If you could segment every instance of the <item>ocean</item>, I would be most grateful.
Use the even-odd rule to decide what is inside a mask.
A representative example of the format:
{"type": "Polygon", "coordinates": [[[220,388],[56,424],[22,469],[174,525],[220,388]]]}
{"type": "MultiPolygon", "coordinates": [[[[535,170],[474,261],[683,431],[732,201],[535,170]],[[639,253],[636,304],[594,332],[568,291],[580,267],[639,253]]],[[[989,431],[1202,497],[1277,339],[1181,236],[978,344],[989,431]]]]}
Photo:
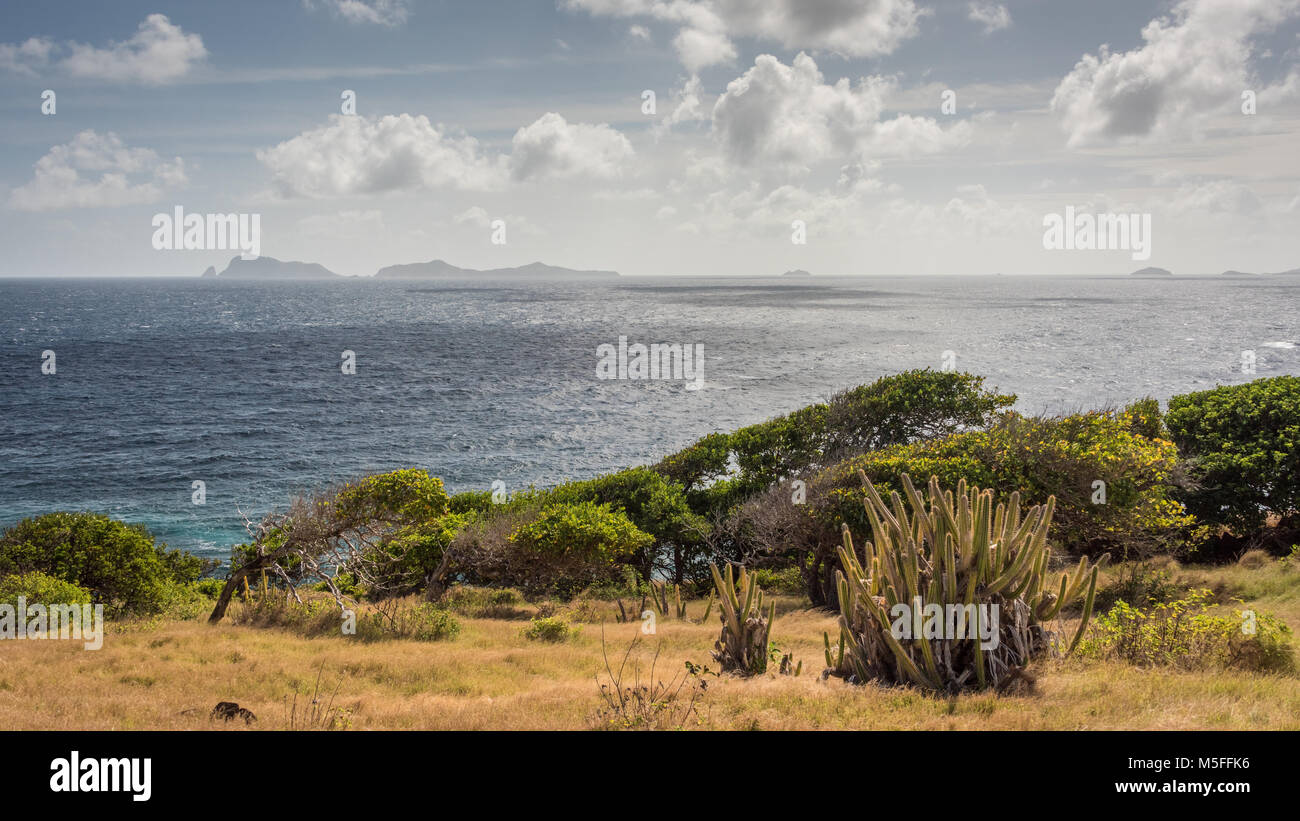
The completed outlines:
{"type": "Polygon", "coordinates": [[[1053,413],[1108,406],[1300,371],[1300,277],[1253,278],[993,277],[879,278],[631,278],[554,282],[411,281],[248,282],[190,279],[0,279],[0,525],[53,510],[91,510],[146,524],[166,543],[222,560],[245,536],[242,520],[284,505],[292,494],[371,472],[417,466],[443,478],[451,491],[544,486],[656,460],[705,434],[757,422],[899,370],[948,365],[987,377],[987,384],[1018,395],[1020,411],[1053,413]],[[690,391],[685,381],[597,379],[598,348],[625,343],[703,345],[703,385],[690,391]],[[1245,351],[1254,351],[1253,374],[1242,372],[1245,351]],[[344,373],[345,351],[351,351],[356,373],[344,373]],[[204,504],[195,504],[195,482],[203,482],[204,504]]]}

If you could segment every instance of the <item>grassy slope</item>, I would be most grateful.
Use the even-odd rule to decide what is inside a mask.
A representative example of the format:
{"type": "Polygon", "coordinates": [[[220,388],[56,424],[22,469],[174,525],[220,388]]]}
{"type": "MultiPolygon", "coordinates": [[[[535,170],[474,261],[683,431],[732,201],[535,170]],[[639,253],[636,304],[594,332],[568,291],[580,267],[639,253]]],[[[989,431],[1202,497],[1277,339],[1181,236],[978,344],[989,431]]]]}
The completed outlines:
{"type": "MultiPolygon", "coordinates": [[[[523,621],[460,618],[464,628],[454,641],[433,643],[398,641],[365,644],[343,637],[304,639],[279,630],[178,621],[114,627],[100,651],[86,652],[77,641],[17,641],[0,643],[0,727],[15,729],[208,729],[208,713],[218,701],[233,700],[257,713],[261,729],[289,728],[289,703],[297,691],[300,713],[309,699],[323,662],[322,701],[340,684],[333,705],[350,710],[353,729],[587,728],[600,702],[595,678],[604,673],[600,624],[585,625],[579,637],[563,644],[540,644],[521,637],[523,621]]],[[[804,663],[803,676],[709,680],[698,726],[714,728],[997,729],[1300,729],[1300,676],[1138,669],[1117,663],[1070,660],[1042,662],[1033,669],[1039,680],[1035,694],[1013,696],[973,695],[952,700],[925,696],[913,690],[849,686],[837,680],[822,681],[822,630],[834,630],[834,620],[825,613],[799,610],[794,599],[781,599],[772,641],[804,663]]],[[[1284,572],[1274,565],[1254,571],[1237,567],[1180,572],[1208,587],[1220,583],[1300,628],[1300,569],[1284,572]]],[[[686,660],[712,665],[707,654],[718,634],[715,620],[704,626],[660,617],[656,636],[646,636],[635,656],[646,667],[660,642],[659,678],[678,674],[686,660]]],[[[609,621],[603,627],[610,655],[620,655],[641,628],[609,621]]],[[[693,603],[690,615],[698,618],[704,605],[693,603]]]]}

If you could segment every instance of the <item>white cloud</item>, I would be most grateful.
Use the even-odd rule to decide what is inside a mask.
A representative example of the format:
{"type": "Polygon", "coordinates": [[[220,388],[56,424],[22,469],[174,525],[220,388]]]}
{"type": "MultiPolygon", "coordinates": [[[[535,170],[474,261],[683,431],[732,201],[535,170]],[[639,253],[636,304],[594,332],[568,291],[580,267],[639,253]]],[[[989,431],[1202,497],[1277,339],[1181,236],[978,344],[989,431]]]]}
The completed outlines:
{"type": "Polygon", "coordinates": [[[862,78],[853,86],[846,77],[828,85],[813,59],[801,52],[788,67],[771,55],[761,55],[742,76],[732,81],[713,108],[713,127],[730,160],[741,165],[804,171],[825,160],[859,160],[876,156],[907,156],[913,153],[932,153],[965,144],[970,138],[970,126],[963,121],[944,129],[932,118],[903,115],[881,122],[884,96],[894,87],[891,81],[881,77],[862,78]]]}
{"type": "Polygon", "coordinates": [[[73,76],[153,84],[165,83],[186,75],[194,64],[208,56],[200,35],[186,33],[162,14],[150,14],[139,26],[135,35],[124,42],[110,44],[107,48],[98,48],[90,45],[73,43],[69,45],[70,53],[62,62],[61,66],[73,76]]]}
{"type": "Polygon", "coordinates": [[[550,111],[529,125],[518,130],[512,139],[512,151],[509,162],[512,177],[517,180],[561,178],[579,176],[610,178],[620,176],[625,162],[633,156],[633,147],[621,133],[605,124],[594,125],[578,123],[570,124],[559,114],[550,111]]]}
{"type": "Polygon", "coordinates": [[[693,73],[709,66],[734,61],[737,56],[736,49],[724,33],[687,27],[680,30],[672,43],[683,65],[693,73]]]}
{"type": "Polygon", "coordinates": [[[650,42],[652,38],[651,33],[647,27],[639,24],[632,24],[628,30],[628,35],[633,39],[646,42],[650,42]]]}
{"type": "Polygon", "coordinates": [[[1254,39],[1298,11],[1300,0],[1180,0],[1169,17],[1155,18],[1141,30],[1145,45],[1128,52],[1115,53],[1103,44],[1096,55],[1086,54],[1056,88],[1050,107],[1059,114],[1071,147],[1118,140],[1165,139],[1199,135],[1206,120],[1214,114],[1235,112],[1242,90],[1254,87],[1250,65],[1254,39]]]}
{"type": "Polygon", "coordinates": [[[408,3],[404,0],[303,0],[303,6],[311,10],[318,8],[326,8],[350,23],[395,26],[405,22],[408,15],[408,3]]]}
{"type": "Polygon", "coordinates": [[[33,38],[20,45],[0,44],[0,67],[30,75],[51,65],[73,77],[150,84],[167,83],[183,77],[208,54],[199,35],[185,32],[162,14],[150,14],[140,24],[135,34],[129,39],[102,47],[73,42],[56,44],[48,40],[33,38]],[[55,52],[67,55],[52,63],[55,52]]]}
{"type": "Polygon", "coordinates": [[[565,7],[599,16],[652,19],[681,26],[674,43],[685,66],[692,71],[734,58],[735,50],[729,39],[745,36],[779,43],[787,48],[832,52],[853,58],[891,54],[905,40],[916,35],[920,18],[926,13],[911,0],[701,0],[564,0],[565,7]]]}
{"type": "Polygon", "coordinates": [[[329,124],[301,134],[271,148],[257,151],[257,159],[270,170],[272,188],[281,196],[319,197],[442,188],[465,190],[489,190],[501,187],[506,178],[501,162],[482,156],[477,140],[469,136],[452,137],[443,126],[431,124],[427,117],[402,114],[373,119],[362,116],[331,115],[329,124]]]}
{"type": "Polygon", "coordinates": [[[258,160],[271,172],[271,188],[277,196],[315,198],[426,190],[494,191],[504,188],[510,181],[580,177],[611,178],[621,175],[623,162],[633,155],[632,145],[621,133],[605,124],[569,123],[558,113],[549,113],[515,132],[511,154],[488,155],[473,136],[453,134],[446,126],[431,123],[427,117],[405,114],[376,117],[332,115],[326,124],[256,153],[258,160]]]}
{"type": "Polygon", "coordinates": [[[708,120],[709,116],[702,106],[702,83],[699,75],[692,75],[674,95],[674,105],[670,113],[655,124],[654,132],[657,136],[661,136],[675,125],[689,121],[708,120]]]}
{"type": "Polygon", "coordinates": [[[968,19],[983,25],[983,32],[987,34],[1008,28],[1011,24],[1011,16],[1005,5],[984,0],[975,0],[968,5],[968,19]]]}
{"type": "Polygon", "coordinates": [[[85,207],[107,207],[148,203],[158,200],[166,190],[184,185],[186,181],[183,161],[178,157],[169,162],[161,160],[152,149],[128,147],[112,132],[101,135],[91,129],[79,133],[68,143],[55,146],[35,164],[35,178],[10,192],[10,206],[18,210],[35,211],[85,207]]]}
{"type": "Polygon", "coordinates": [[[49,58],[55,46],[50,40],[42,38],[31,38],[20,44],[0,44],[0,68],[29,76],[36,76],[38,68],[42,68],[48,64],[49,58]]]}

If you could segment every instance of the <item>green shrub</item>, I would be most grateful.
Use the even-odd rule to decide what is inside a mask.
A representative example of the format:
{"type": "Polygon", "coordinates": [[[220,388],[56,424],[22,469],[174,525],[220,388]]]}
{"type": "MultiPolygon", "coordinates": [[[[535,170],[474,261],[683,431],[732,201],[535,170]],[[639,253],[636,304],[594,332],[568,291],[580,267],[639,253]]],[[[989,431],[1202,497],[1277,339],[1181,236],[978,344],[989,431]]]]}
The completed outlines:
{"type": "Polygon", "coordinates": [[[197,620],[207,616],[211,609],[213,600],[219,592],[207,594],[198,582],[185,583],[170,582],[164,586],[159,614],[164,618],[184,621],[197,620]]]}
{"type": "Polygon", "coordinates": [[[807,468],[828,465],[852,455],[986,424],[995,414],[1012,406],[1016,397],[985,391],[983,378],[965,373],[920,369],[883,377],[875,382],[840,392],[825,404],[812,405],[759,424],[748,426],[729,434],[714,433],[662,461],[655,469],[682,485],[692,495],[694,509],[700,513],[723,514],[739,501],[807,468]]]}
{"type": "Polygon", "coordinates": [[[511,542],[527,555],[561,566],[607,568],[653,543],[655,539],[632,523],[624,512],[611,510],[610,505],[582,501],[578,504],[548,504],[536,518],[509,535],[511,542]]]}
{"type": "Polygon", "coordinates": [[[578,504],[586,502],[608,505],[611,510],[620,511],[640,530],[652,536],[652,540],[626,559],[647,581],[657,571],[679,582],[707,575],[708,562],[705,541],[709,529],[705,520],[690,508],[683,487],[650,468],[629,469],[583,481],[568,482],[546,491],[519,494],[513,503],[541,507],[557,504],[578,504]]]}
{"type": "Polygon", "coordinates": [[[822,478],[816,493],[810,488],[810,503],[831,527],[844,520],[856,528],[867,528],[862,506],[863,493],[855,475],[859,468],[883,490],[898,490],[900,475],[938,476],[942,485],[951,486],[960,481],[1005,492],[1019,491],[1027,504],[1044,503],[1049,496],[1057,497],[1053,531],[1058,542],[1073,555],[1113,552],[1122,557],[1182,546],[1195,523],[1175,497],[1180,460],[1172,442],[1135,434],[1123,416],[1099,411],[1058,418],[1033,418],[1010,414],[988,430],[972,431],[873,452],[840,464],[822,478]]]}
{"type": "Polygon", "coordinates": [[[1200,488],[1186,495],[1187,507],[1203,521],[1224,525],[1248,532],[1260,527],[1269,513],[1284,515],[1300,508],[1300,376],[1281,376],[1172,397],[1165,421],[1175,442],[1184,455],[1196,460],[1200,488]]]}
{"type": "Polygon", "coordinates": [[[195,583],[196,590],[207,598],[215,599],[219,596],[224,584],[222,580],[208,578],[210,579],[202,579],[195,583]]]}
{"type": "Polygon", "coordinates": [[[457,585],[447,590],[437,603],[438,607],[470,618],[511,619],[519,618],[528,612],[522,608],[525,603],[523,595],[513,588],[487,588],[468,585],[457,585]]]}
{"type": "Polygon", "coordinates": [[[8,605],[16,607],[18,597],[24,597],[28,604],[59,605],[83,605],[91,603],[91,593],[84,588],[38,571],[32,571],[22,574],[8,575],[0,579],[0,605],[8,605]]]}
{"type": "Polygon", "coordinates": [[[1121,601],[1095,620],[1088,635],[1080,645],[1080,654],[1102,658],[1115,658],[1140,666],[1171,666],[1187,669],[1225,668],[1258,671],[1286,671],[1293,667],[1289,627],[1274,616],[1246,611],[1236,611],[1234,618],[1212,614],[1213,601],[1209,590],[1198,590],[1184,598],[1140,609],[1121,601]]]}
{"type": "Polygon", "coordinates": [[[560,617],[535,618],[523,632],[524,637],[530,640],[552,643],[561,643],[577,635],[581,628],[570,624],[567,620],[560,617]]]}
{"type": "Polygon", "coordinates": [[[364,641],[378,641],[396,639],[405,639],[429,642],[455,639],[460,630],[460,624],[451,613],[426,602],[414,606],[397,608],[391,615],[391,619],[374,612],[362,614],[357,619],[357,637],[364,641]]]}
{"type": "Polygon", "coordinates": [[[103,604],[110,615],[156,613],[164,607],[169,583],[194,581],[203,563],[155,543],[149,531],[141,525],[123,523],[101,514],[57,512],[23,520],[0,535],[0,576],[37,571],[87,589],[95,603],[103,604]]]}
{"type": "Polygon", "coordinates": [[[755,582],[761,588],[771,593],[778,593],[786,595],[803,595],[807,590],[800,570],[796,566],[779,569],[760,568],[752,571],[755,582]]]}

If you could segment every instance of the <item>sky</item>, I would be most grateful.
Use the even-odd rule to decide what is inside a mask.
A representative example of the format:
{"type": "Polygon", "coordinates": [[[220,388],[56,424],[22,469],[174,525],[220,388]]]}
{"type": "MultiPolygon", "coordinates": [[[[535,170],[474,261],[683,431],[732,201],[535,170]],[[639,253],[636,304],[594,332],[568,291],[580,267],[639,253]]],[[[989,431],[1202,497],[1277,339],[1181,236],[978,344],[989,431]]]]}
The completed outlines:
{"type": "Polygon", "coordinates": [[[774,275],[795,267],[824,275],[1121,274],[1152,264],[1184,275],[1300,268],[1300,0],[974,0],[321,0],[73,3],[4,1],[0,26],[0,276],[192,276],[230,261],[230,249],[155,249],[155,214],[259,214],[262,255],[318,263],[345,275],[370,275],[384,265],[443,259],[462,267],[493,268],[533,262],[638,275],[774,275]],[[1150,215],[1149,258],[1132,249],[1045,249],[1046,221],[1070,208],[1077,214],[1150,215]]]}

